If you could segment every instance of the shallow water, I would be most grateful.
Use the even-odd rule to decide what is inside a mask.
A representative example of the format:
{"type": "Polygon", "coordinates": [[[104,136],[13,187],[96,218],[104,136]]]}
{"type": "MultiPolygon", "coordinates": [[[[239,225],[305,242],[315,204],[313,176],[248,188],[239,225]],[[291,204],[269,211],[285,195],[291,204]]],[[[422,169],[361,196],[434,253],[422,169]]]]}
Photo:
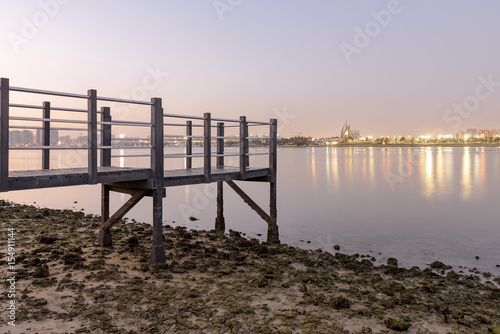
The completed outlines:
{"type": "MultiPolygon", "coordinates": [[[[473,148],[316,148],[280,148],[278,163],[278,220],[282,242],[304,248],[321,249],[334,252],[333,245],[340,244],[342,252],[374,255],[382,263],[389,257],[396,257],[403,266],[423,266],[437,259],[451,265],[479,269],[500,276],[500,235],[498,193],[500,186],[500,147],[473,148]]],[[[215,184],[168,188],[164,204],[164,224],[188,226],[188,228],[213,229],[215,214],[215,184]],[[199,221],[189,221],[190,216],[198,217],[199,221]]],[[[100,186],[80,186],[5,193],[0,197],[18,202],[56,208],[70,208],[96,214],[100,212],[100,186]]],[[[265,238],[266,224],[226,185],[225,190],[225,209],[226,227],[244,232],[251,237],[265,238]]],[[[77,153],[55,151],[51,163],[59,168],[85,166],[86,158],[85,152],[77,153]]],[[[40,157],[26,152],[13,151],[11,169],[36,169],[41,163],[40,157]]],[[[264,183],[242,183],[241,187],[265,209],[268,204],[268,186],[264,183]]],[[[151,200],[146,198],[128,213],[127,217],[148,222],[151,218],[151,200]]],[[[113,165],[150,166],[147,158],[113,159],[113,165]]],[[[116,209],[129,197],[122,194],[112,194],[112,209],[116,209]]],[[[265,166],[266,156],[253,156],[250,165],[265,166]]],[[[183,160],[166,160],[168,168],[183,168],[183,160]]],[[[236,165],[238,161],[229,159],[227,163],[236,165]]],[[[178,148],[167,148],[174,152],[183,150],[178,148]]],[[[199,158],[194,164],[202,163],[199,158]]]]}

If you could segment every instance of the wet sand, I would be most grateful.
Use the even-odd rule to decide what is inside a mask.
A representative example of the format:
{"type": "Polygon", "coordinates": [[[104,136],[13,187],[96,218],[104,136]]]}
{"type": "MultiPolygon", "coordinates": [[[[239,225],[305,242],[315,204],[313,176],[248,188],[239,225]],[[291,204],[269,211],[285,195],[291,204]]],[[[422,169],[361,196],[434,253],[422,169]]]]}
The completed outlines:
{"type": "Polygon", "coordinates": [[[285,245],[263,243],[231,230],[225,236],[213,231],[190,231],[180,227],[164,226],[167,261],[166,265],[148,265],[151,226],[145,223],[123,222],[113,228],[113,248],[103,248],[96,245],[100,217],[67,210],[44,209],[0,201],[0,218],[3,235],[0,242],[3,255],[1,263],[4,288],[0,297],[1,309],[1,332],[14,333],[355,333],[500,333],[500,290],[491,282],[481,282],[478,276],[457,274],[438,260],[425,269],[397,267],[397,259],[389,259],[388,265],[376,266],[371,255],[348,255],[337,252],[308,251],[285,245]],[[15,327],[7,324],[9,297],[7,252],[8,228],[15,228],[15,277],[15,327]]]}

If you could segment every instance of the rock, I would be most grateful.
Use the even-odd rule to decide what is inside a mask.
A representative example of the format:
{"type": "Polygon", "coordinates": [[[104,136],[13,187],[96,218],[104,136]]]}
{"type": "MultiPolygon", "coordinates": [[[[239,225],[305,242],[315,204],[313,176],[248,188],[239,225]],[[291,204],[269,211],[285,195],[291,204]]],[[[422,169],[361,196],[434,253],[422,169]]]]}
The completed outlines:
{"type": "Polygon", "coordinates": [[[452,268],[451,266],[447,265],[446,265],[442,262],[438,261],[434,261],[434,262],[430,264],[430,268],[435,269],[440,269],[447,270],[452,268]]]}
{"type": "Polygon", "coordinates": [[[264,279],[263,279],[258,283],[258,287],[265,287],[269,285],[269,284],[268,280],[264,279]]]}
{"type": "Polygon", "coordinates": [[[492,325],[488,327],[488,331],[494,334],[500,334],[500,325],[496,324],[492,325]]]}
{"type": "Polygon", "coordinates": [[[190,221],[198,221],[199,219],[195,217],[191,216],[189,218],[190,221]]]}
{"type": "Polygon", "coordinates": [[[478,260],[480,259],[479,256],[475,256],[475,259],[478,260]]]}
{"type": "Polygon", "coordinates": [[[67,253],[63,255],[64,264],[67,265],[81,265],[84,260],[85,262],[85,259],[79,255],[74,253],[67,253]]]}
{"type": "Polygon", "coordinates": [[[349,309],[351,304],[350,300],[343,296],[337,296],[339,297],[335,297],[331,302],[331,306],[336,309],[349,309]]]}
{"type": "Polygon", "coordinates": [[[403,318],[399,317],[388,317],[386,318],[385,318],[384,322],[387,328],[392,329],[398,331],[405,331],[409,329],[410,325],[410,324],[406,322],[403,318]]]}
{"type": "Polygon", "coordinates": [[[48,264],[42,264],[38,267],[37,267],[33,273],[33,277],[35,278],[39,278],[48,277],[49,275],[49,269],[47,265],[48,264]]]}
{"type": "Polygon", "coordinates": [[[137,236],[133,236],[127,239],[127,244],[131,246],[135,246],[139,245],[139,238],[137,236]]]}
{"type": "Polygon", "coordinates": [[[467,327],[473,327],[479,324],[479,322],[475,319],[472,317],[468,315],[464,315],[464,317],[462,318],[457,320],[457,323],[467,327]]]}
{"type": "Polygon", "coordinates": [[[333,248],[334,250],[339,251],[340,249],[340,245],[334,245],[333,248]]]}
{"type": "Polygon", "coordinates": [[[41,235],[39,238],[39,243],[46,244],[53,244],[58,238],[55,236],[41,235]]]}
{"type": "Polygon", "coordinates": [[[398,264],[398,260],[395,258],[391,258],[393,257],[387,259],[387,264],[390,266],[396,266],[397,268],[398,264]]]}

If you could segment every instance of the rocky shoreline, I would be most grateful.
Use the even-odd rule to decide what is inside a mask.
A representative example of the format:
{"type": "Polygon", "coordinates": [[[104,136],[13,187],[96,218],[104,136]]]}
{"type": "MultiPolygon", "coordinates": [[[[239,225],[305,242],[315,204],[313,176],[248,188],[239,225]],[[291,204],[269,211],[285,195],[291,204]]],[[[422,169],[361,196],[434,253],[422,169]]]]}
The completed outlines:
{"type": "Polygon", "coordinates": [[[9,303],[8,258],[4,255],[0,262],[5,288],[0,296],[2,327],[8,333],[343,333],[394,333],[399,332],[425,334],[436,333],[500,333],[500,289],[491,282],[481,282],[478,276],[458,274],[439,261],[422,270],[416,267],[410,269],[398,267],[396,259],[389,259],[388,265],[374,266],[372,255],[346,254],[303,250],[285,245],[263,243],[231,230],[225,236],[214,231],[189,231],[181,227],[164,226],[167,265],[148,265],[151,226],[133,221],[113,227],[113,248],[103,248],[96,245],[99,217],[69,210],[44,209],[0,201],[0,219],[4,236],[0,238],[1,248],[7,250],[8,228],[15,228],[15,326],[8,326],[9,303]]]}

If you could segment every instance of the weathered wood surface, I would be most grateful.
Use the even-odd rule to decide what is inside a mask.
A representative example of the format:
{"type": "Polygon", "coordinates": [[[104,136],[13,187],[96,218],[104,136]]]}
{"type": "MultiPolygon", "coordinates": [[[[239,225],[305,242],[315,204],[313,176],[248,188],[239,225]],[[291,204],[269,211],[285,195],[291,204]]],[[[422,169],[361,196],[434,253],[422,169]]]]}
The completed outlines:
{"type": "MultiPolygon", "coordinates": [[[[276,220],[277,120],[273,119],[269,122],[252,122],[241,116],[239,120],[212,118],[210,113],[205,113],[204,117],[164,114],[161,98],[152,98],[151,102],[120,99],[98,96],[96,90],[88,90],[87,95],[42,90],[9,86],[8,78],[0,78],[0,192],[102,183],[102,197],[101,204],[102,216],[100,242],[103,246],[111,246],[111,226],[121,219],[129,210],[145,196],[151,196],[153,201],[153,229],[150,262],[161,263],[166,261],[162,235],[162,218],[163,200],[167,187],[217,182],[217,213],[216,228],[224,231],[223,200],[223,182],[227,182],[268,224],[268,241],[278,241],[278,231],[276,220]],[[87,152],[87,168],[50,169],[50,149],[61,149],[50,144],[51,123],[61,122],[85,124],[87,128],[88,143],[87,152]],[[151,144],[150,161],[150,168],[118,167],[111,166],[112,124],[149,127],[151,144]],[[184,124],[170,124],[164,122],[164,117],[171,117],[191,119],[186,122],[186,144],[185,169],[165,171],[164,126],[184,126],[184,124]],[[269,167],[265,168],[249,167],[249,125],[270,125],[269,167]],[[42,122],[42,127],[26,126],[26,129],[43,129],[42,147],[9,147],[9,119],[42,122]],[[48,100],[41,106],[9,103],[9,94],[11,90],[24,93],[60,96],[87,100],[87,109],[80,109],[52,106],[48,100]],[[151,122],[112,121],[110,107],[101,106],[101,117],[99,123],[97,108],[102,101],[147,105],[151,105],[151,122]],[[40,170],[9,171],[9,149],[40,149],[42,154],[42,165],[40,170]],[[235,184],[234,180],[261,182],[270,183],[270,211],[269,215],[235,184]],[[239,128],[239,165],[234,167],[224,165],[224,122],[234,122],[240,124],[228,126],[239,128]],[[193,136],[194,126],[203,128],[203,168],[192,168],[193,139],[201,136],[193,136]],[[109,210],[110,192],[119,192],[133,195],[111,218],[109,210]],[[11,116],[9,107],[19,108],[40,109],[44,112],[41,118],[11,116]],[[65,119],[51,118],[51,111],[83,112],[87,114],[87,120],[65,119]],[[216,159],[212,155],[212,129],[217,128],[216,159]],[[193,124],[193,120],[202,121],[204,124],[193,124]],[[101,142],[97,142],[99,129],[101,142]],[[217,126],[212,125],[213,121],[218,121],[217,126]]],[[[65,131],[80,131],[84,128],[58,128],[65,131]]],[[[135,148],[124,145],[123,148],[135,148]]]]}
{"type": "MultiPolygon", "coordinates": [[[[73,168],[69,169],[60,169],[17,171],[9,171],[9,190],[19,190],[79,185],[88,184],[88,172],[87,168],[73,168]]],[[[151,169],[106,166],[97,168],[97,180],[101,183],[106,183],[134,181],[154,179],[151,169]]],[[[190,169],[184,169],[164,171],[163,183],[160,187],[165,187],[198,184],[205,183],[205,172],[204,168],[194,168],[190,169]]],[[[218,167],[213,166],[210,174],[213,182],[219,182],[233,180],[241,180],[239,168],[230,166],[218,167]]],[[[270,172],[270,168],[248,168],[245,175],[247,180],[252,181],[265,181],[270,172]]]]}

